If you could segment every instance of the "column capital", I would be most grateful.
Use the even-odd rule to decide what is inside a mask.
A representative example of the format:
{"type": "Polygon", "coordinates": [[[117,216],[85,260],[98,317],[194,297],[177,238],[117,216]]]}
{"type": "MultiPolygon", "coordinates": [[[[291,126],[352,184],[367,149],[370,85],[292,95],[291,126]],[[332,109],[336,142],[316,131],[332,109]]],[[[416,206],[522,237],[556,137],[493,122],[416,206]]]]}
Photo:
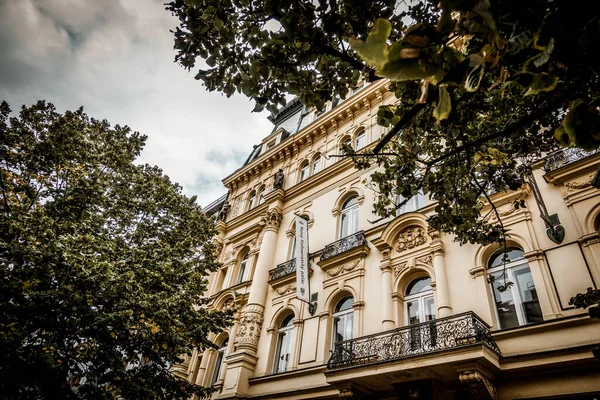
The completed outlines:
{"type": "Polygon", "coordinates": [[[261,224],[264,226],[265,230],[269,230],[277,232],[281,223],[283,217],[281,211],[277,208],[270,208],[261,218],[261,224]]]}

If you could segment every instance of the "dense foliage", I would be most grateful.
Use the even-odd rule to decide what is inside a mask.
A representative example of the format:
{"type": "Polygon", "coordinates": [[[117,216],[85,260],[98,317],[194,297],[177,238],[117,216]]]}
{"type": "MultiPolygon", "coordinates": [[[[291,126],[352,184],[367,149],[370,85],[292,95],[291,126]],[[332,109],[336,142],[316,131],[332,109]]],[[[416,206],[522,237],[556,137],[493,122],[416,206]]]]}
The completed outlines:
{"type": "Polygon", "coordinates": [[[438,202],[435,215],[429,221],[432,227],[455,235],[460,242],[486,243],[503,240],[506,232],[501,223],[491,225],[480,211],[491,201],[488,194],[523,186],[533,161],[561,146],[576,145],[590,150],[600,144],[599,89],[600,58],[596,56],[600,35],[600,20],[589,2],[558,0],[443,0],[439,1],[351,0],[171,0],[166,7],[179,18],[180,25],[174,32],[177,61],[188,70],[202,64],[197,76],[209,90],[218,90],[229,96],[238,91],[255,100],[257,112],[265,108],[273,112],[285,102],[285,94],[295,94],[306,106],[320,108],[333,97],[343,97],[361,80],[391,79],[390,89],[400,101],[397,105],[379,108],[379,123],[393,128],[374,148],[363,150],[360,156],[347,149],[359,167],[378,165],[371,182],[379,194],[375,207],[380,216],[392,215],[402,203],[397,201],[397,194],[407,199],[421,192],[438,202]]]}
{"type": "Polygon", "coordinates": [[[157,167],[133,164],[142,149],[146,138],[123,127],[88,117],[82,110],[60,114],[51,103],[40,102],[11,117],[9,106],[4,101],[0,106],[0,346],[0,399],[152,399],[186,399],[205,390],[178,379],[170,372],[170,367],[195,346],[206,345],[209,332],[218,331],[228,324],[229,315],[206,310],[206,300],[201,297],[206,288],[206,274],[217,268],[211,237],[215,233],[212,223],[194,202],[157,167]]]}

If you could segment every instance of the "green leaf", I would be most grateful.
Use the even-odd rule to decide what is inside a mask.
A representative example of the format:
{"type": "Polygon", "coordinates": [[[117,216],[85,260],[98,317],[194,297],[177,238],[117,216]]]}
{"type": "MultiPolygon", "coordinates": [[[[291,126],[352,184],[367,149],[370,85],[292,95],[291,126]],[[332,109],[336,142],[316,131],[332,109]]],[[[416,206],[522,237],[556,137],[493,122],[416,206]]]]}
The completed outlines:
{"type": "Polygon", "coordinates": [[[534,95],[538,94],[542,92],[546,92],[551,91],[555,89],[558,83],[558,77],[547,73],[539,73],[534,76],[530,86],[525,93],[524,96],[534,95]]]}
{"type": "Polygon", "coordinates": [[[380,18],[376,20],[372,30],[368,35],[366,41],[354,38],[349,38],[348,41],[353,50],[365,61],[372,66],[378,67],[384,65],[388,59],[388,52],[387,39],[391,33],[392,25],[387,19],[380,18]]]}
{"type": "Polygon", "coordinates": [[[436,107],[433,112],[433,115],[439,122],[448,118],[452,108],[451,99],[446,86],[442,84],[439,88],[439,96],[438,103],[436,107]]]}
{"type": "Polygon", "coordinates": [[[378,76],[387,78],[393,81],[397,81],[418,80],[428,78],[437,74],[442,71],[441,67],[433,64],[429,66],[425,61],[415,58],[410,59],[399,59],[386,63],[382,68],[377,69],[376,73],[378,76]]]}

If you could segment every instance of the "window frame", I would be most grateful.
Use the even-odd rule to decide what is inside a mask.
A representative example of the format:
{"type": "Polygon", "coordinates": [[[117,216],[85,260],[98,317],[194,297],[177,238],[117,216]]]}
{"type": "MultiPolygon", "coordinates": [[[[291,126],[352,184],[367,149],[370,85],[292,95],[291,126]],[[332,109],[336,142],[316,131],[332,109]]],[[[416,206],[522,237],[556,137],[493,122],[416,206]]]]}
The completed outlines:
{"type": "Polygon", "coordinates": [[[225,338],[221,344],[220,348],[217,351],[213,367],[213,370],[211,375],[210,386],[217,384],[221,377],[222,373],[225,356],[226,351],[228,346],[228,339],[230,338],[225,338]]]}
{"type": "Polygon", "coordinates": [[[320,172],[321,170],[321,158],[320,154],[313,158],[311,165],[311,176],[316,174],[320,172]]]}
{"type": "Polygon", "coordinates": [[[246,281],[245,279],[244,279],[248,269],[249,253],[247,252],[240,261],[238,269],[238,274],[236,280],[236,285],[246,281]]]}
{"type": "Polygon", "coordinates": [[[254,190],[248,195],[247,206],[246,211],[250,211],[252,209],[256,206],[257,194],[258,193],[254,190]]]}
{"type": "Polygon", "coordinates": [[[543,321],[543,314],[541,309],[541,305],[533,275],[528,260],[523,255],[523,249],[514,246],[506,249],[500,249],[494,252],[488,261],[487,275],[501,273],[506,269],[506,280],[514,283],[505,291],[510,293],[511,298],[514,305],[514,311],[516,315],[518,324],[517,326],[502,326],[501,318],[498,312],[498,301],[496,297],[496,289],[494,285],[498,285],[498,281],[490,282],[490,287],[492,298],[495,317],[498,325],[498,329],[507,329],[525,326],[543,321]],[[542,321],[529,320],[523,305],[527,302],[522,299],[519,284],[515,275],[515,271],[519,271],[527,269],[531,276],[532,288],[527,288],[535,293],[536,300],[531,301],[537,304],[537,308],[542,321]],[[495,260],[505,252],[509,253],[514,250],[521,251],[521,257],[507,261],[505,267],[502,261],[499,265],[492,266],[495,260]]]}
{"type": "Polygon", "coordinates": [[[342,208],[340,213],[339,238],[341,239],[349,236],[359,231],[358,227],[359,223],[359,207],[360,205],[358,200],[359,196],[357,195],[352,195],[346,199],[342,205],[342,208]],[[347,205],[351,200],[355,200],[355,204],[347,205]],[[344,234],[345,223],[348,226],[346,234],[344,234]]]}
{"type": "MultiPolygon", "coordinates": [[[[425,200],[425,196],[420,192],[410,198],[407,203],[400,207],[396,209],[396,217],[406,213],[411,212],[415,212],[424,207],[425,200]]],[[[396,197],[396,204],[400,204],[405,198],[401,195],[399,193],[396,197]]]]}
{"type": "Polygon", "coordinates": [[[337,301],[334,308],[334,312],[332,315],[332,337],[331,335],[332,349],[338,343],[355,338],[354,337],[354,310],[353,306],[354,302],[354,297],[351,295],[347,295],[337,301]],[[345,337],[347,331],[343,331],[340,335],[343,338],[340,340],[335,340],[338,333],[338,325],[337,321],[343,321],[342,326],[346,328],[349,324],[351,328],[350,331],[350,337],[345,337]],[[347,300],[351,300],[350,307],[340,310],[339,310],[342,306],[347,300]]]}
{"type": "Polygon", "coordinates": [[[278,329],[274,356],[273,373],[280,373],[285,372],[289,369],[290,363],[290,358],[292,350],[292,344],[294,325],[294,314],[290,314],[285,317],[280,324],[278,329]],[[285,360],[281,360],[284,341],[287,347],[285,355],[285,360]]]}
{"type": "Polygon", "coordinates": [[[354,142],[354,147],[355,151],[356,151],[360,150],[366,146],[366,132],[363,128],[356,136],[354,142]],[[359,141],[360,139],[362,142],[361,144],[359,141]]]}
{"type": "Polygon", "coordinates": [[[306,162],[305,162],[301,164],[299,172],[299,178],[298,183],[302,182],[306,180],[310,177],[310,163],[306,162]]]}

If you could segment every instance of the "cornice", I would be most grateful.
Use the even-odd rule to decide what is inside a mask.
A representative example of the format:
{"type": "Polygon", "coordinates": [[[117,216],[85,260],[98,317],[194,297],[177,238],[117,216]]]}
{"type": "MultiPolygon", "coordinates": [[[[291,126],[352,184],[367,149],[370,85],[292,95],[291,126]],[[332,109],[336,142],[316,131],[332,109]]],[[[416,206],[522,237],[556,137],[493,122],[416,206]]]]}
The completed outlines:
{"type": "Polygon", "coordinates": [[[335,129],[353,116],[359,113],[363,108],[371,106],[371,102],[380,103],[390,96],[385,95],[389,81],[383,78],[382,80],[375,82],[349,98],[339,105],[318,118],[305,127],[300,131],[279,144],[247,165],[243,166],[232,174],[223,179],[223,183],[227,188],[234,182],[246,175],[253,175],[255,171],[265,170],[268,164],[273,165],[278,161],[290,158],[303,149],[306,145],[310,145],[319,137],[325,134],[331,129],[335,129]]]}

